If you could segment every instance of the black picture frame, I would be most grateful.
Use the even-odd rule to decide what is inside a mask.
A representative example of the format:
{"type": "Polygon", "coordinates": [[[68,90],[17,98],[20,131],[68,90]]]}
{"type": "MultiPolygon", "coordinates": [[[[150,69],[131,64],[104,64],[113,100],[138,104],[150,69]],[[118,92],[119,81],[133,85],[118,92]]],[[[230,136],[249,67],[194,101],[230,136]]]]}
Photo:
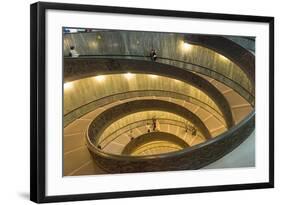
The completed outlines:
{"type": "Polygon", "coordinates": [[[31,5],[30,10],[30,61],[31,65],[30,72],[30,160],[30,199],[35,202],[39,203],[84,200],[91,200],[115,198],[148,196],[191,193],[238,190],[268,188],[274,188],[274,17],[223,14],[165,10],[103,6],[74,4],[54,3],[40,2],[31,5]],[[188,18],[242,21],[255,22],[261,22],[269,24],[269,41],[270,45],[269,50],[269,81],[270,85],[269,96],[270,97],[269,118],[269,182],[232,185],[210,186],[186,188],[178,188],[151,190],[100,193],[78,194],[71,195],[46,196],[45,188],[46,184],[45,175],[46,177],[45,152],[46,140],[45,136],[46,132],[45,124],[46,106],[46,102],[45,91],[46,87],[45,76],[46,71],[45,64],[45,46],[46,32],[45,28],[46,24],[46,13],[48,9],[74,11],[130,14],[188,18]]]}

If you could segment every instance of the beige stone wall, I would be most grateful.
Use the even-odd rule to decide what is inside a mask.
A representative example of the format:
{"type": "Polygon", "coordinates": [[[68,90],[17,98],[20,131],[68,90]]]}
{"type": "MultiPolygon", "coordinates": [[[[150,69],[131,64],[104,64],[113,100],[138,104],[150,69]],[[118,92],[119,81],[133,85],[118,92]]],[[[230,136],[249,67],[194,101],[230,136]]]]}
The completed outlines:
{"type": "MultiPolygon", "coordinates": [[[[98,31],[100,32],[67,34],[64,35],[64,54],[68,55],[70,46],[74,45],[77,51],[82,55],[133,55],[148,56],[151,48],[155,48],[159,57],[167,58],[191,63],[206,67],[223,75],[233,80],[250,92],[253,93],[253,88],[250,81],[246,75],[238,66],[228,59],[208,48],[193,45],[188,47],[184,45],[184,34],[173,34],[149,32],[138,32],[130,31],[132,32],[116,31],[98,31]]],[[[191,66],[178,62],[173,62],[174,66],[190,69],[197,71],[201,68],[191,66]]],[[[168,61],[166,63],[170,64],[172,62],[168,61]]],[[[224,77],[220,77],[222,81],[224,77]]],[[[160,61],[164,63],[166,61],[160,61]]]]}
{"type": "Polygon", "coordinates": [[[205,103],[220,113],[220,111],[216,104],[204,93],[198,89],[192,86],[180,81],[165,77],[151,75],[135,74],[132,77],[132,79],[127,79],[126,74],[122,75],[107,75],[100,78],[96,77],[87,78],[71,82],[65,85],[64,92],[64,114],[66,114],[73,110],[93,101],[112,95],[131,91],[144,90],[157,90],[170,91],[190,96],[199,100],[205,103]]]}

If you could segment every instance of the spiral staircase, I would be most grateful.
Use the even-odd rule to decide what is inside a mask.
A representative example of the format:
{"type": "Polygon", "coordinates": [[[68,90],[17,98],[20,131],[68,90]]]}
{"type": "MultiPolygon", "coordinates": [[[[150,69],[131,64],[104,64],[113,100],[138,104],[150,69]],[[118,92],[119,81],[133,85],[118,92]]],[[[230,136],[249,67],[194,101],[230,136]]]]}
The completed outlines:
{"type": "Polygon", "coordinates": [[[64,176],[161,171],[169,171],[206,168],[231,153],[239,153],[239,148],[249,136],[253,136],[255,127],[255,48],[254,39],[247,37],[215,36],[205,35],[123,31],[98,30],[94,32],[64,34],[64,136],[63,140],[64,176]],[[80,55],[76,58],[67,57],[69,49],[73,44],[80,55]],[[150,60],[149,53],[151,47],[156,48],[158,57],[155,62],[150,60]]]}

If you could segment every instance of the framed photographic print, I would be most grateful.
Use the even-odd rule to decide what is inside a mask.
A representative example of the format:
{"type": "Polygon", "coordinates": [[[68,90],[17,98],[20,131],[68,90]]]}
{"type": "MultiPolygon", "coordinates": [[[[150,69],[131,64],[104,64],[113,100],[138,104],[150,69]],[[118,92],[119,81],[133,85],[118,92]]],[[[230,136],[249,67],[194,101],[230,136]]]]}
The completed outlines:
{"type": "Polygon", "coordinates": [[[160,195],[265,188],[274,188],[274,21],[273,17],[222,14],[194,12],[101,6],[39,2],[31,5],[31,183],[31,200],[38,203],[49,202],[160,195]]]}

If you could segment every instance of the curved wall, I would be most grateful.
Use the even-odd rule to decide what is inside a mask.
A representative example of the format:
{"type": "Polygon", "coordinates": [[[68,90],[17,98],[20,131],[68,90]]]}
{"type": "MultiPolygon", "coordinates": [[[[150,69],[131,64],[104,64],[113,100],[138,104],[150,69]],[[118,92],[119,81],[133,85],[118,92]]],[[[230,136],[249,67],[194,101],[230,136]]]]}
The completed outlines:
{"type": "Polygon", "coordinates": [[[238,44],[228,39],[221,36],[213,35],[206,35],[190,34],[185,36],[187,41],[192,43],[193,44],[198,45],[209,48],[223,55],[228,57],[231,61],[235,62],[246,74],[253,84],[251,85],[254,85],[255,81],[255,56],[250,52],[246,49],[242,47],[238,44]]]}
{"type": "Polygon", "coordinates": [[[172,150],[168,149],[158,150],[161,152],[159,153],[155,152],[155,150],[154,150],[154,154],[158,154],[171,152],[172,151],[176,151],[189,147],[189,145],[183,140],[172,134],[163,132],[154,132],[150,133],[147,133],[143,135],[142,135],[135,139],[129,142],[125,147],[122,152],[122,155],[148,155],[144,153],[148,150],[154,149],[160,147],[164,149],[164,146],[168,148],[173,148],[172,150]]]}
{"type": "Polygon", "coordinates": [[[154,132],[152,128],[152,120],[153,118],[157,120],[156,132],[162,132],[170,133],[180,138],[188,144],[195,143],[199,140],[194,139],[202,136],[203,140],[205,140],[204,136],[200,132],[197,127],[189,121],[180,116],[176,115],[172,113],[160,111],[146,111],[144,112],[140,112],[128,115],[114,122],[106,128],[102,134],[97,142],[102,150],[107,149],[104,151],[112,153],[115,147],[120,148],[120,147],[124,148],[124,146],[130,142],[131,138],[136,139],[143,134],[148,133],[148,128],[151,133],[154,132]],[[186,125],[194,127],[197,131],[196,136],[191,137],[191,132],[186,133],[186,125]]]}
{"type": "MultiPolygon", "coordinates": [[[[178,34],[159,34],[160,42],[158,38],[157,45],[155,45],[162,49],[157,50],[158,56],[165,58],[158,59],[156,63],[152,63],[148,58],[148,64],[153,72],[153,67],[159,64],[166,64],[175,66],[181,68],[194,71],[202,74],[200,69],[205,66],[209,69],[213,70],[213,72],[203,74],[218,80],[219,82],[223,82],[228,79],[223,77],[222,79],[217,76],[211,76],[215,73],[225,76],[230,79],[231,78],[234,80],[232,85],[232,81],[226,81],[228,86],[233,85],[233,87],[231,86],[234,90],[237,88],[237,84],[241,84],[238,87],[239,94],[246,98],[253,106],[254,104],[254,86],[250,83],[251,77],[251,73],[246,70],[242,65],[241,69],[236,65],[228,59],[220,55],[212,50],[206,48],[201,46],[197,46],[193,45],[186,49],[183,45],[183,40],[185,36],[178,34]],[[175,49],[170,52],[167,48],[172,45],[175,49]],[[169,59],[165,59],[167,55],[169,59]],[[185,62],[191,63],[187,65],[185,62]],[[179,57],[179,60],[174,58],[179,57]],[[161,41],[163,38],[163,42],[161,41]]],[[[92,38],[94,33],[88,33],[78,34],[73,37],[68,37],[75,34],[69,34],[65,35],[65,54],[69,53],[68,52],[67,44],[72,45],[79,44],[80,48],[76,46],[76,50],[81,54],[100,55],[106,55],[110,58],[106,61],[101,60],[90,57],[97,66],[102,65],[100,70],[95,70],[96,74],[99,75],[99,72],[103,70],[103,66],[106,66],[109,72],[101,73],[100,74],[110,74],[111,77],[116,71],[116,67],[118,74],[118,69],[122,71],[121,73],[125,72],[130,71],[130,64],[134,65],[134,63],[138,64],[138,60],[134,59],[134,55],[139,56],[147,56],[150,50],[149,48],[147,52],[146,42],[152,42],[154,41],[147,39],[151,36],[146,36],[130,35],[134,32],[124,32],[124,34],[120,35],[121,39],[117,40],[112,37],[112,35],[118,37],[117,33],[112,34],[108,34],[111,33],[107,31],[95,32],[96,38],[92,38]],[[126,64],[122,65],[121,61],[115,60],[119,58],[124,60],[122,56],[114,56],[115,55],[130,55],[124,58],[133,60],[127,65],[126,64]],[[145,42],[141,42],[136,38],[131,39],[133,36],[142,38],[145,42]],[[86,40],[85,44],[80,42],[86,40]],[[113,55],[113,58],[114,59],[110,59],[112,56],[109,55],[113,55]],[[85,35],[89,35],[90,35],[86,38],[85,35]],[[137,47],[142,44],[142,47],[137,47]],[[117,44],[121,42],[120,46],[117,44]],[[134,44],[135,39],[136,43],[134,44]],[[80,37],[76,37],[80,35],[80,37]]],[[[102,86],[102,82],[106,79],[100,80],[99,79],[93,87],[93,83],[82,83],[78,86],[81,92],[79,95],[67,95],[65,101],[73,101],[77,104],[73,106],[71,105],[64,110],[66,115],[64,116],[69,116],[71,112],[83,111],[83,106],[87,106],[96,101],[103,100],[107,101],[107,97],[113,101],[108,102],[110,103],[116,101],[116,105],[117,104],[124,99],[126,100],[130,98],[130,95],[122,96],[126,98],[114,98],[115,96],[123,93],[118,91],[133,92],[141,92],[145,90],[149,92],[149,91],[156,92],[162,89],[169,92],[173,92],[180,95],[185,95],[196,101],[197,101],[206,105],[206,108],[213,110],[220,115],[223,113],[224,116],[226,110],[222,109],[225,106],[218,105],[219,99],[213,96],[210,98],[210,96],[206,96],[211,100],[210,102],[214,104],[209,106],[209,101],[204,98],[199,97],[202,95],[197,95],[198,93],[192,90],[188,90],[188,95],[184,92],[175,91],[176,87],[182,87],[174,84],[183,83],[178,80],[170,79],[171,81],[167,84],[173,85],[169,90],[160,86],[158,87],[150,87],[150,83],[146,83],[150,80],[155,79],[155,76],[147,75],[146,78],[150,76],[152,77],[148,81],[144,78],[142,79],[134,80],[133,86],[129,81],[128,77],[125,81],[124,78],[125,74],[121,74],[123,75],[119,75],[121,81],[123,81],[123,84],[112,79],[115,83],[113,83],[108,87],[102,86]],[[147,87],[136,86],[136,81],[139,82],[144,81],[147,87]],[[113,93],[107,92],[113,89],[110,86],[115,86],[113,93]],[[98,95],[103,92],[106,95],[98,95]],[[101,86],[97,86],[99,82],[101,86]],[[120,85],[117,88],[116,85],[120,85]],[[114,97],[111,99],[112,95],[114,97]],[[75,106],[79,105],[80,102],[80,106],[75,106]],[[78,109],[82,108],[81,110],[78,109]]],[[[224,154],[230,150],[235,147],[240,143],[246,138],[246,134],[253,130],[253,113],[247,117],[249,121],[247,121],[247,128],[226,133],[225,133],[223,138],[222,134],[219,141],[212,141],[210,138],[210,144],[212,142],[212,146],[216,146],[220,147],[219,143],[224,143],[224,137],[228,135],[233,135],[233,142],[225,142],[225,145],[229,143],[229,147],[228,150],[224,150],[224,147],[221,147],[222,150],[215,150],[216,154],[213,155],[209,161],[196,162],[196,159],[190,159],[188,163],[185,168],[191,167],[193,168],[202,166],[203,163],[205,165],[216,158],[218,159],[222,153],[224,154]],[[242,138],[238,138],[238,134],[240,134],[242,138]],[[244,129],[245,133],[241,133],[244,129]]],[[[73,87],[70,89],[65,89],[65,93],[69,92],[72,88],[72,91],[75,87],[76,82],[90,79],[84,77],[91,76],[89,73],[85,76],[83,76],[83,72],[90,68],[92,62],[86,61],[80,64],[83,60],[83,56],[77,61],[75,63],[75,59],[69,59],[66,58],[65,61],[67,66],[65,66],[66,70],[65,74],[67,74],[65,80],[68,81],[73,77],[77,79],[82,77],[83,79],[70,82],[66,83],[67,87],[73,87]],[[78,76],[75,76],[75,68],[73,71],[68,65],[74,65],[80,69],[81,67],[82,75],[78,76]],[[68,64],[69,60],[72,62],[68,64]]],[[[103,167],[109,172],[111,168],[108,170],[108,165],[106,161],[111,159],[104,158],[101,153],[95,151],[91,153],[95,156],[99,165],[103,167]]],[[[226,93],[232,92],[229,90],[223,91],[216,86],[213,87],[218,89],[222,95],[224,99],[230,100],[232,102],[231,97],[232,99],[233,95],[225,99],[226,93]]],[[[245,104],[234,105],[234,106],[230,104],[231,111],[234,115],[233,109],[237,109],[241,110],[241,106],[246,106],[248,110],[249,105],[245,103],[245,104]]],[[[186,83],[184,83],[196,90],[198,90],[204,94],[212,94],[212,92],[205,92],[205,93],[200,90],[200,86],[196,88],[186,83]]],[[[205,118],[199,117],[203,124],[209,120],[211,116],[206,116],[205,118]]],[[[113,119],[110,118],[106,117],[102,118],[103,122],[107,122],[113,119]]],[[[122,172],[127,169],[131,169],[131,167],[128,167],[125,162],[125,166],[123,170],[116,170],[122,172]]],[[[115,122],[110,126],[114,125],[118,128],[123,127],[115,122]]],[[[178,97],[179,104],[184,104],[184,100],[179,98],[178,97]]],[[[101,109],[107,109],[104,107],[100,108],[97,106],[91,107],[98,110],[101,109]]],[[[77,119],[80,115],[73,115],[73,119],[77,119]]],[[[203,153],[204,157],[209,156],[206,150],[206,153],[203,153]]],[[[212,79],[210,80],[206,78],[210,83],[214,85],[212,79]]],[[[133,161],[133,166],[139,166],[138,161],[135,165],[133,161]]],[[[153,95],[148,95],[148,97],[154,99],[153,95]]],[[[100,78],[101,76],[96,77],[92,77],[91,79],[100,78]]],[[[181,90],[186,92],[186,87],[181,90]]],[[[82,112],[80,116],[88,112],[82,112]]],[[[137,74],[137,77],[142,75],[144,74],[137,74]]],[[[146,165],[150,166],[148,160],[146,165]]],[[[206,143],[202,144],[204,145],[199,145],[204,147],[206,143]]],[[[181,169],[180,167],[178,168],[174,167],[174,169],[181,169]]],[[[170,166],[172,166],[173,161],[172,160],[170,166]]],[[[153,44],[152,47],[157,49],[153,44]]],[[[137,78],[135,74],[133,78],[137,78]]],[[[156,84],[152,80],[152,84],[156,84]]],[[[107,81],[105,85],[109,85],[107,81]]],[[[86,119],[88,123],[90,119],[86,119]]],[[[105,132],[102,134],[107,134],[105,129],[105,132]]],[[[172,151],[175,147],[171,147],[172,151]]],[[[144,153],[141,149],[140,153],[144,153]]],[[[168,77],[160,77],[163,78],[170,78],[168,77]]],[[[171,98],[172,101],[176,99],[171,98]]],[[[75,173],[72,171],[68,173],[75,173]]],[[[145,146],[143,150],[146,150],[145,146]]],[[[88,153],[86,158],[88,159],[88,153]]],[[[118,160],[115,162],[118,164],[118,160]]],[[[121,165],[124,162],[120,162],[121,165]]],[[[137,98],[133,100],[138,100],[137,98]]],[[[205,135],[207,133],[204,131],[205,135]]],[[[153,152],[158,152],[154,150],[153,152]]],[[[67,153],[68,155],[71,151],[67,153]]],[[[71,166],[72,168],[76,166],[71,166]]],[[[144,171],[146,169],[144,166],[144,171]]],[[[157,78],[159,79],[159,75],[157,78]]],[[[227,123],[229,124],[229,120],[227,123]]],[[[202,130],[202,126],[200,126],[202,130]]],[[[167,146],[170,144],[166,144],[167,146]]],[[[151,148],[153,148],[153,144],[151,148]]],[[[220,127],[217,128],[221,129],[220,127]]]]}
{"type": "Polygon", "coordinates": [[[244,48],[251,52],[252,52],[253,55],[255,55],[255,37],[244,37],[228,36],[223,36],[226,38],[234,42],[244,48]]]}
{"type": "MultiPolygon", "coordinates": [[[[159,57],[177,60],[185,62],[188,62],[206,67],[212,70],[222,74],[233,80],[250,92],[253,93],[251,82],[245,73],[236,64],[212,50],[201,46],[192,45],[192,47],[185,48],[184,44],[184,40],[188,35],[180,34],[158,33],[152,32],[136,32],[132,31],[128,32],[120,31],[98,31],[91,33],[86,33],[64,34],[64,53],[67,57],[71,45],[75,46],[80,55],[128,55],[132,56],[136,55],[143,56],[148,56],[151,48],[155,48],[159,57]]],[[[184,64],[179,62],[172,62],[172,65],[184,68],[186,67],[192,70],[196,71],[196,68],[184,64]]],[[[171,62],[164,60],[160,62],[171,64],[171,62]]]]}
{"type": "Polygon", "coordinates": [[[140,74],[133,74],[128,80],[125,73],[120,75],[116,74],[117,75],[104,75],[99,81],[99,77],[95,77],[87,78],[71,82],[71,88],[64,89],[64,115],[71,111],[83,105],[98,99],[120,93],[126,93],[130,91],[157,90],[168,91],[177,93],[189,96],[205,103],[219,112],[219,109],[212,99],[202,91],[188,84],[181,81],[177,81],[173,79],[161,76],[140,74]]]}
{"type": "MultiPolygon", "coordinates": [[[[159,157],[141,156],[143,157],[133,156],[111,155],[104,153],[100,150],[88,144],[91,153],[96,160],[97,164],[109,173],[125,173],[155,171],[163,171],[195,169],[201,168],[219,159],[223,156],[230,152],[243,142],[253,131],[255,126],[255,114],[253,112],[237,125],[229,130],[228,132],[205,142],[192,147],[189,147],[180,151],[168,154],[164,154],[159,157]]],[[[93,137],[92,133],[88,132],[91,136],[87,137],[93,137]]]]}
{"type": "Polygon", "coordinates": [[[205,124],[201,120],[200,118],[190,111],[181,106],[177,105],[177,104],[160,100],[153,100],[139,100],[128,102],[118,105],[106,110],[99,115],[93,120],[89,126],[87,134],[91,138],[87,138],[87,139],[91,145],[97,147],[100,138],[105,129],[114,122],[130,114],[136,113],[138,112],[156,110],[170,112],[180,116],[194,124],[202,134],[206,138],[211,138],[211,135],[205,124]]]}
{"type": "Polygon", "coordinates": [[[142,146],[137,149],[132,153],[129,155],[136,156],[147,156],[160,155],[166,153],[170,153],[178,151],[182,149],[180,146],[170,142],[164,141],[156,141],[154,142],[149,142],[146,144],[142,146]]]}
{"type": "Polygon", "coordinates": [[[205,79],[191,72],[174,67],[169,66],[162,64],[155,64],[151,62],[137,61],[133,60],[107,59],[67,59],[66,64],[68,75],[75,79],[80,78],[98,75],[100,74],[125,73],[125,75],[128,71],[132,73],[154,74],[164,76],[182,81],[193,86],[202,91],[210,97],[216,104],[219,108],[223,115],[226,121],[228,127],[231,127],[234,123],[230,106],[223,94],[213,85],[205,79]],[[142,63],[145,63],[145,65],[151,65],[147,67],[142,64],[142,63]],[[110,64],[108,67],[108,63],[110,64]]]}
{"type": "MultiPolygon", "coordinates": [[[[148,133],[147,123],[148,119],[143,121],[137,121],[127,126],[125,126],[117,130],[111,135],[107,137],[104,141],[99,144],[102,150],[107,153],[116,154],[120,154],[126,145],[133,139],[138,139],[142,135],[148,133]]],[[[186,125],[181,122],[169,119],[165,119],[159,118],[161,119],[157,119],[159,125],[155,131],[150,131],[150,133],[155,132],[162,132],[169,133],[176,136],[186,142],[189,146],[193,146],[200,143],[204,142],[206,140],[199,131],[194,135],[192,135],[191,131],[186,131],[186,125]]]]}
{"type": "Polygon", "coordinates": [[[138,121],[147,120],[149,123],[149,119],[151,121],[153,118],[158,119],[165,119],[174,120],[179,122],[186,123],[187,122],[191,124],[191,122],[187,121],[188,120],[180,116],[169,112],[161,111],[146,111],[144,112],[140,112],[128,115],[116,121],[106,128],[103,133],[99,140],[101,141],[99,142],[103,141],[104,137],[105,137],[112,134],[113,133],[117,130],[125,126],[138,121]]]}

